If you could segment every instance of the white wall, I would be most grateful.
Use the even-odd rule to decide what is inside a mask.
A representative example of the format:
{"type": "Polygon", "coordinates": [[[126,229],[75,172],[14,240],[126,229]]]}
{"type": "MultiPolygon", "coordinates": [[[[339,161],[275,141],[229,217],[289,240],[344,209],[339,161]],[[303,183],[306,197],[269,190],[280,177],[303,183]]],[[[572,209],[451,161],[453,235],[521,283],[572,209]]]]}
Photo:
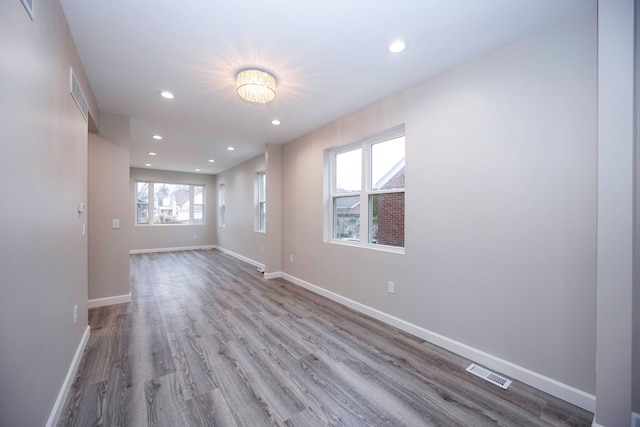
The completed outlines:
{"type": "Polygon", "coordinates": [[[87,329],[87,239],[82,236],[82,225],[87,223],[86,214],[77,213],[77,203],[87,201],[87,145],[88,125],[69,94],[69,69],[72,65],[89,102],[92,116],[96,118],[97,108],[58,1],[35,1],[35,21],[30,20],[20,1],[1,1],[0,6],[0,129],[0,181],[3,187],[0,202],[1,229],[0,264],[0,426],[42,426],[47,423],[74,356],[87,329]],[[77,323],[73,322],[73,305],[79,306],[77,323]]]}
{"type": "MultiPolygon", "coordinates": [[[[217,226],[217,232],[218,246],[222,249],[232,252],[258,264],[264,265],[266,260],[265,246],[266,242],[266,233],[255,231],[254,222],[255,215],[254,194],[255,176],[257,172],[265,171],[265,155],[263,154],[217,175],[217,185],[225,184],[226,219],[225,226],[217,226]]],[[[267,207],[270,205],[269,193],[267,193],[267,207]]],[[[267,184],[271,178],[267,174],[267,184]]]]}
{"type": "Polygon", "coordinates": [[[130,168],[129,199],[129,217],[133,220],[126,224],[124,231],[131,235],[129,250],[152,250],[172,248],[184,248],[217,245],[216,234],[216,177],[212,175],[163,171],[148,169],[130,168]],[[205,224],[183,225],[142,226],[135,226],[135,180],[182,184],[205,185],[205,224]]]}
{"type": "Polygon", "coordinates": [[[131,201],[129,197],[129,164],[130,128],[128,117],[102,113],[100,121],[101,125],[100,134],[90,133],[89,138],[88,210],[89,272],[89,283],[88,294],[89,300],[118,297],[129,294],[129,258],[130,234],[126,232],[132,227],[134,219],[130,214],[131,201]],[[112,219],[120,219],[121,229],[112,229],[112,219]]]}
{"type": "Polygon", "coordinates": [[[596,14],[594,10],[442,74],[414,88],[340,120],[283,147],[283,272],[296,278],[507,361],[590,395],[595,392],[596,180],[597,155],[596,14]],[[402,123],[406,123],[406,251],[405,255],[323,243],[323,150],[402,123]],[[396,282],[396,295],[386,293],[387,280],[396,282]]]}

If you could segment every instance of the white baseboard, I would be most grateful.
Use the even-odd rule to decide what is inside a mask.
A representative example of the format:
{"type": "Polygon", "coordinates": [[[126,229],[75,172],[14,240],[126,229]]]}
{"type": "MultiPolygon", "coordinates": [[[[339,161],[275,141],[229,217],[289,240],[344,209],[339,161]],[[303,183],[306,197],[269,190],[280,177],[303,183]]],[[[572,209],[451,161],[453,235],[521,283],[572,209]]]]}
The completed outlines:
{"type": "Polygon", "coordinates": [[[57,425],[69,392],[76,374],[86,346],[90,336],[90,327],[88,324],[87,326],[80,343],[73,358],[62,386],[60,390],[49,418],[46,424],[46,427],[53,427],[57,425]]]}
{"type": "Polygon", "coordinates": [[[258,268],[260,268],[264,269],[265,265],[256,261],[239,254],[233,252],[227,249],[217,246],[219,247],[214,247],[224,253],[234,257],[245,262],[258,268]]]}
{"type": "Polygon", "coordinates": [[[129,294],[104,298],[94,299],[88,301],[88,308],[93,308],[98,307],[118,304],[131,302],[131,292],[129,294]]]}
{"type": "Polygon", "coordinates": [[[282,277],[282,272],[275,272],[273,273],[264,273],[264,279],[266,279],[268,280],[282,277]]]}
{"type": "Polygon", "coordinates": [[[129,250],[129,254],[141,254],[145,253],[168,252],[178,251],[193,250],[207,250],[216,248],[216,245],[203,245],[201,246],[192,246],[176,247],[160,248],[138,249],[129,250]]]}
{"type": "Polygon", "coordinates": [[[304,288],[397,328],[475,362],[547,393],[591,412],[595,412],[595,396],[505,360],[423,328],[340,295],[317,286],[285,273],[280,273],[280,277],[304,288]]]}

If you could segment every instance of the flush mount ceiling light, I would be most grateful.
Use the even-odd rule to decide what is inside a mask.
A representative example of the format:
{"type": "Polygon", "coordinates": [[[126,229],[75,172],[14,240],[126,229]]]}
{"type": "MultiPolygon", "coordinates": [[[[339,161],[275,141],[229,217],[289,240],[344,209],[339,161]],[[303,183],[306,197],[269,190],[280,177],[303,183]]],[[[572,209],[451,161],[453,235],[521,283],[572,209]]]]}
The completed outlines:
{"type": "Polygon", "coordinates": [[[276,82],[274,77],[270,74],[261,70],[251,69],[239,71],[236,77],[237,83],[237,92],[240,97],[249,102],[257,104],[265,104],[271,102],[276,96],[276,82]]]}

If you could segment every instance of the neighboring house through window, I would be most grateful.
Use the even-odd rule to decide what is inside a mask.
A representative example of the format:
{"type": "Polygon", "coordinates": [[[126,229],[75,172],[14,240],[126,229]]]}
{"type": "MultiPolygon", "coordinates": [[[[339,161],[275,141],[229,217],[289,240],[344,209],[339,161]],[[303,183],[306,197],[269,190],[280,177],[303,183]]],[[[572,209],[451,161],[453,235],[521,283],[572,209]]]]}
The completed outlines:
{"type": "Polygon", "coordinates": [[[384,246],[393,251],[404,247],[405,193],[405,147],[404,124],[365,138],[354,143],[326,150],[328,195],[327,226],[326,235],[328,241],[344,243],[368,247],[379,247],[384,246]]]}
{"type": "Polygon", "coordinates": [[[204,186],[198,185],[163,183],[148,181],[136,181],[136,225],[154,225],[175,224],[179,225],[204,223],[204,186]]]}

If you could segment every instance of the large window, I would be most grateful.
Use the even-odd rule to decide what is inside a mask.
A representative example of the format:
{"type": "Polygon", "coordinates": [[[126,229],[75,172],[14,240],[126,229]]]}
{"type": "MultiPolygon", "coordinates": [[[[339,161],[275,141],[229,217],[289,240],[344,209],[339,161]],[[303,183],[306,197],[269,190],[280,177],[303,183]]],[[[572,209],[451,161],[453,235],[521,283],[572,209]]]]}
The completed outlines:
{"type": "Polygon", "coordinates": [[[266,231],[266,174],[264,171],[256,173],[255,182],[255,192],[254,190],[255,198],[255,230],[263,232],[266,231]]]}
{"type": "Polygon", "coordinates": [[[174,224],[180,225],[189,224],[204,224],[205,219],[204,214],[205,199],[204,192],[204,186],[200,185],[177,184],[146,181],[136,181],[136,225],[151,225],[174,224]]]}
{"type": "Polygon", "coordinates": [[[327,238],[331,241],[371,247],[404,248],[405,190],[405,145],[404,126],[399,126],[354,143],[328,150],[326,158],[328,163],[327,238]]]}

